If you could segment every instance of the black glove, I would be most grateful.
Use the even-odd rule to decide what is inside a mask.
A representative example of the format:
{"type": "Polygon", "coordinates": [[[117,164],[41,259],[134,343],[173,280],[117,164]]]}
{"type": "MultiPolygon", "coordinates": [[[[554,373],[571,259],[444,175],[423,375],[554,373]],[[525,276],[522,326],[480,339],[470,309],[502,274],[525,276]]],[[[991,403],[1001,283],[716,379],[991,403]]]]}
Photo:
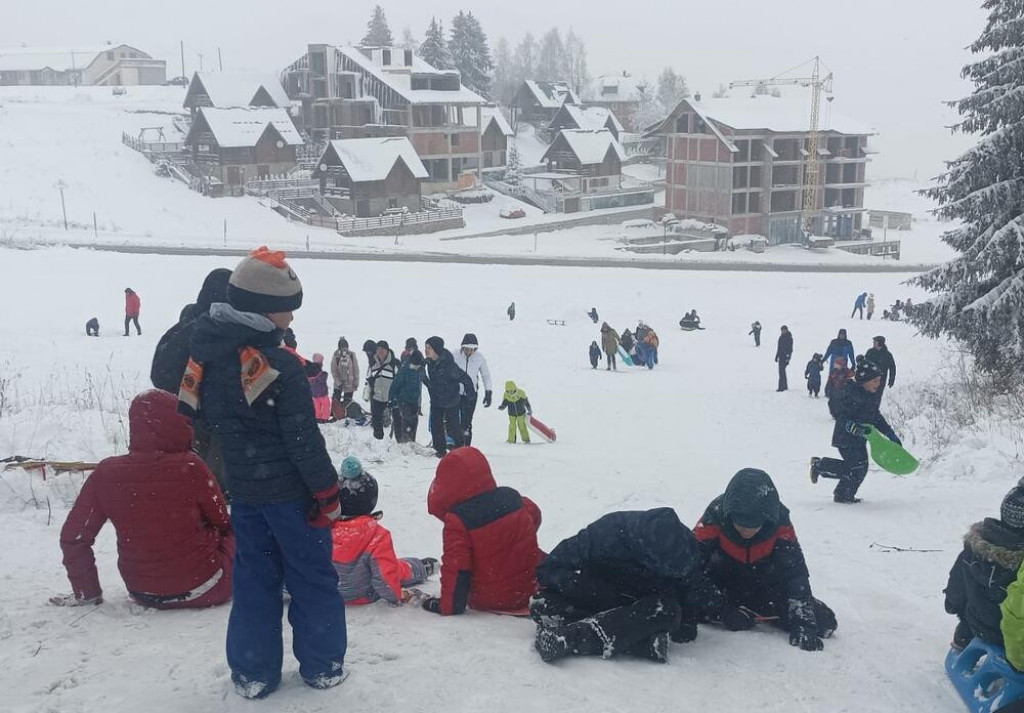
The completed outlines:
{"type": "Polygon", "coordinates": [[[423,600],[421,607],[425,610],[437,614],[441,614],[441,610],[440,599],[436,597],[428,597],[423,600]]]}
{"type": "Polygon", "coordinates": [[[483,401],[483,407],[486,408],[490,407],[492,403],[492,391],[488,389],[485,393],[483,401]]]}
{"type": "Polygon", "coordinates": [[[801,627],[793,630],[790,634],[789,641],[790,645],[799,647],[803,651],[815,652],[823,650],[824,644],[821,638],[815,634],[801,627]]]}
{"type": "Polygon", "coordinates": [[[748,609],[729,606],[722,612],[721,621],[724,626],[731,631],[741,631],[753,628],[757,622],[754,613],[748,609]]]}
{"type": "Polygon", "coordinates": [[[695,640],[699,634],[696,622],[682,622],[679,626],[670,636],[671,640],[676,643],[689,643],[695,640]]]}

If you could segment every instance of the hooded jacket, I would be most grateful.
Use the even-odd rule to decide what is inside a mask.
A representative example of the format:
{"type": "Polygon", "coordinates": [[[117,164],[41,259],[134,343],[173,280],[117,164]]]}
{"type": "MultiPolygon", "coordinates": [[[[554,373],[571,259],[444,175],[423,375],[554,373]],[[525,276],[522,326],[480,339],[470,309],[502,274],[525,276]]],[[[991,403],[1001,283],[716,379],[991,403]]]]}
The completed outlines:
{"type": "Polygon", "coordinates": [[[605,321],[601,328],[601,340],[602,350],[609,355],[615,354],[619,345],[619,339],[617,333],[605,321]]]}
{"type": "Polygon", "coordinates": [[[460,401],[460,395],[465,388],[473,392],[473,386],[465,372],[457,367],[450,351],[443,347],[438,353],[438,360],[426,359],[426,382],[431,400],[432,407],[443,408],[450,408],[458,405],[460,401]]]}
{"type": "Polygon", "coordinates": [[[1007,594],[1007,587],[1017,579],[1018,571],[1024,561],[1024,533],[1008,528],[999,520],[987,518],[982,522],[974,524],[964,537],[964,547],[951,569],[945,591],[945,608],[948,613],[956,615],[968,625],[974,634],[989,643],[1003,645],[1003,635],[1000,629],[1001,615],[1000,606],[1007,594]]]}
{"type": "Polygon", "coordinates": [[[824,366],[820,360],[815,359],[811,359],[808,363],[805,369],[805,377],[808,381],[809,387],[818,388],[821,384],[821,376],[824,366]]]}
{"type": "Polygon", "coordinates": [[[141,300],[138,294],[130,290],[125,292],[125,313],[127,317],[137,317],[140,315],[141,307],[141,300]]]}
{"type": "Polygon", "coordinates": [[[354,393],[357,389],[360,382],[360,371],[357,356],[352,350],[339,348],[333,354],[331,365],[331,370],[335,388],[345,393],[354,393]]]}
{"type": "Polygon", "coordinates": [[[865,353],[865,358],[877,365],[882,374],[883,383],[891,387],[894,385],[896,374],[896,365],[892,353],[888,350],[887,346],[883,344],[880,348],[874,346],[865,353]]]}
{"type": "MultiPolygon", "coordinates": [[[[454,357],[455,363],[468,377],[473,386],[472,393],[479,391],[480,381],[482,380],[485,393],[492,390],[492,379],[490,370],[486,359],[480,350],[476,349],[471,356],[467,356],[460,350],[454,357]]],[[[467,389],[463,385],[463,393],[467,389]]]]}
{"type": "Polygon", "coordinates": [[[316,420],[310,387],[304,368],[292,354],[280,346],[282,331],[271,328],[263,332],[262,321],[247,313],[235,311],[225,305],[225,309],[198,318],[191,346],[192,358],[203,365],[203,378],[200,385],[200,410],[198,416],[221,441],[228,488],[234,500],[256,505],[312,500],[312,495],[336,485],[337,477],[316,420]],[[252,404],[248,404],[242,389],[240,349],[247,346],[258,349],[278,376],[252,404]]]}
{"type": "Polygon", "coordinates": [[[366,604],[382,599],[392,604],[401,604],[402,582],[412,578],[411,565],[397,557],[390,532],[373,515],[364,515],[349,519],[339,520],[332,525],[332,559],[339,576],[339,587],[346,604],[366,604]]]}
{"type": "Polygon", "coordinates": [[[836,448],[857,447],[865,443],[864,438],[852,434],[847,431],[847,423],[851,421],[860,424],[869,424],[874,426],[885,436],[890,438],[896,434],[879,410],[879,400],[877,396],[863,389],[861,385],[854,381],[846,381],[833,392],[828,404],[835,421],[831,445],[836,448]]]}
{"type": "Polygon", "coordinates": [[[525,392],[518,388],[513,381],[507,381],[505,385],[504,398],[498,410],[503,410],[507,408],[509,417],[513,418],[526,415],[532,411],[532,408],[525,392]]]}
{"type": "Polygon", "coordinates": [[[129,592],[165,596],[187,593],[211,579],[221,568],[220,546],[223,539],[233,537],[225,501],[217,482],[201,459],[191,450],[192,430],[187,418],[177,413],[177,399],[163,392],[151,389],[135,397],[129,409],[130,442],[128,455],[104,459],[86,481],[60,533],[64,564],[75,595],[79,598],[96,598],[101,592],[93,550],[94,539],[109,519],[116,530],[119,570],[129,592]]]}
{"type": "Polygon", "coordinates": [[[441,460],[427,496],[428,512],[444,523],[440,610],[443,615],[461,614],[467,606],[476,610],[517,611],[525,609],[537,588],[535,570],[544,555],[537,544],[537,531],[541,523],[541,512],[535,504],[511,488],[497,486],[486,459],[480,451],[472,447],[455,449],[441,460]]]}
{"type": "Polygon", "coordinates": [[[417,406],[421,405],[422,387],[422,367],[414,370],[411,365],[407,363],[400,368],[391,385],[389,395],[389,402],[396,405],[413,405],[417,406]]]}

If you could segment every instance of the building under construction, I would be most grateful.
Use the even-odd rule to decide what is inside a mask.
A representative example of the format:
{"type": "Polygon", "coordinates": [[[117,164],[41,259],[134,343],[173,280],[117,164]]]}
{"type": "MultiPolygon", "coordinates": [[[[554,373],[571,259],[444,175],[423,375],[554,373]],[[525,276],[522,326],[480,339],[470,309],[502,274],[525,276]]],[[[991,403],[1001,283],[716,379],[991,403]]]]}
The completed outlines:
{"type": "Polygon", "coordinates": [[[818,131],[812,133],[807,90],[789,88],[782,97],[764,93],[702,100],[699,95],[682,101],[668,117],[648,133],[663,135],[666,141],[667,210],[679,218],[690,218],[725,226],[732,235],[753,234],[766,236],[771,244],[805,242],[807,233],[839,239],[859,238],[863,222],[866,165],[869,161],[871,129],[827,109],[822,113],[818,131]],[[807,181],[807,175],[816,175],[817,181],[807,181]],[[811,146],[816,146],[815,157],[811,159],[811,146]]]}

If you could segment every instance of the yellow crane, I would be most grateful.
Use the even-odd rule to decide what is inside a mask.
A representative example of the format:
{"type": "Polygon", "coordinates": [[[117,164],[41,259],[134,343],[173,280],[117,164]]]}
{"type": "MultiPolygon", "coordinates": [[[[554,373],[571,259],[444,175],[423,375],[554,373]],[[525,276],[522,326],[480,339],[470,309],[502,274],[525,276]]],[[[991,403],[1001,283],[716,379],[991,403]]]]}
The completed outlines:
{"type": "Polygon", "coordinates": [[[804,175],[802,205],[802,225],[806,238],[811,236],[813,219],[817,206],[820,170],[820,159],[819,155],[821,96],[825,93],[827,101],[832,102],[833,74],[816,55],[813,59],[772,78],[734,81],[729,84],[729,88],[742,87],[754,87],[767,93],[767,87],[793,85],[811,88],[811,106],[807,155],[804,165],[804,175]],[[808,65],[811,65],[811,76],[795,77],[785,76],[808,65]]]}

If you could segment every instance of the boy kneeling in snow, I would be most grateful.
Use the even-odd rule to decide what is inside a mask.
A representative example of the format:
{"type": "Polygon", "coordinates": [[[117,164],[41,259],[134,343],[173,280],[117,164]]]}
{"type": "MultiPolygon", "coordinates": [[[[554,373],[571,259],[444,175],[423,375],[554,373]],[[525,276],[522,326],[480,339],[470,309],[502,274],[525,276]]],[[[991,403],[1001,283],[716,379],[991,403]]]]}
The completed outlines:
{"type": "Polygon", "coordinates": [[[789,643],[806,651],[820,651],[824,646],[822,639],[831,636],[837,625],[835,615],[829,607],[812,596],[807,567],[786,507],[780,501],[776,488],[768,475],[761,470],[743,469],[733,477],[724,494],[712,501],[693,531],[700,545],[702,570],[726,597],[725,607],[712,618],[734,632],[752,628],[759,622],[768,621],[790,633],[789,643]]]}
{"type": "Polygon", "coordinates": [[[378,498],[378,484],[374,477],[363,469],[357,457],[349,456],[341,463],[340,496],[341,518],[332,525],[333,554],[332,558],[339,577],[339,587],[346,604],[367,604],[383,599],[391,604],[400,604],[403,599],[403,589],[423,582],[437,570],[436,559],[397,558],[390,532],[379,523],[383,513],[375,510],[378,498]]]}
{"type": "Polygon", "coordinates": [[[428,512],[444,523],[444,549],[441,567],[441,598],[429,597],[422,602],[423,609],[443,615],[462,614],[467,607],[477,610],[525,615],[531,597],[536,590],[536,566],[544,556],[537,543],[537,530],[541,523],[541,512],[534,503],[511,488],[497,486],[485,456],[474,447],[461,447],[451,452],[441,460],[428,493],[428,512]]]}
{"type": "Polygon", "coordinates": [[[135,397],[129,409],[130,439],[128,455],[104,459],[86,481],[61,531],[60,542],[73,594],[49,599],[52,604],[63,606],[102,603],[102,594],[92,549],[96,536],[108,519],[113,522],[117,537],[119,570],[132,599],[142,605],[158,609],[200,608],[221,604],[231,599],[235,540],[222,491],[203,460],[191,450],[193,430],[187,418],[177,413],[177,399],[165,392],[151,389],[135,397]]]}
{"type": "Polygon", "coordinates": [[[600,655],[605,659],[624,654],[664,663],[667,659],[669,638],[680,643],[693,641],[697,635],[697,623],[703,603],[717,594],[700,573],[700,551],[692,533],[669,507],[644,511],[627,511],[608,514],[559,544],[538,567],[537,578],[541,588],[530,604],[531,617],[539,624],[535,646],[545,663],[570,655],[600,655]]]}

